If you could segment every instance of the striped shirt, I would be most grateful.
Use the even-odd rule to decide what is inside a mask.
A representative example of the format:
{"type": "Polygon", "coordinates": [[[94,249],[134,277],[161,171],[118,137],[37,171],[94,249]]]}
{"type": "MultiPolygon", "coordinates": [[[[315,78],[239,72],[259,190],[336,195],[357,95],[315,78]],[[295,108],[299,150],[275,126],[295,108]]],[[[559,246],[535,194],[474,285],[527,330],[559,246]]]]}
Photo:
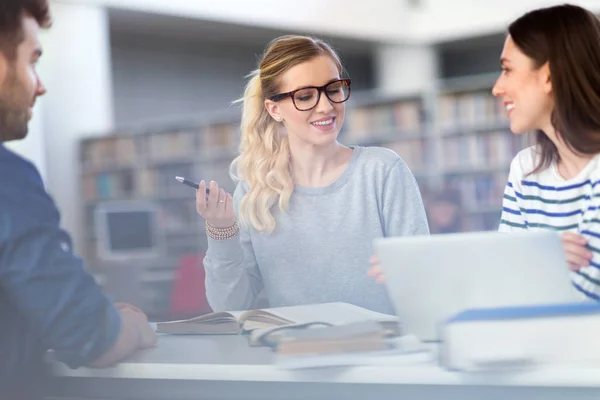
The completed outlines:
{"type": "Polygon", "coordinates": [[[594,254],[590,265],[572,273],[572,285],[586,298],[600,301],[600,170],[599,155],[593,158],[578,175],[570,179],[565,179],[559,174],[555,164],[535,174],[528,174],[535,169],[538,154],[533,146],[519,152],[512,162],[503,200],[503,208],[499,231],[506,232],[525,229],[534,230],[572,231],[585,237],[588,242],[588,247],[594,254]]]}

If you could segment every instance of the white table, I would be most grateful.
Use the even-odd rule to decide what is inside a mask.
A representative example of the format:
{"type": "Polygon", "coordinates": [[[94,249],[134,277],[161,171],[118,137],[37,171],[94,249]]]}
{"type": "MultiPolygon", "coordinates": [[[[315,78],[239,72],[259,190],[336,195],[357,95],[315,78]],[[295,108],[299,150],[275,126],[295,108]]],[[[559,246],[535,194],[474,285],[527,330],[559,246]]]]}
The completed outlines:
{"type": "Polygon", "coordinates": [[[489,400],[526,399],[563,400],[600,399],[600,369],[549,369],[507,374],[492,373],[473,375],[447,371],[434,364],[425,363],[414,365],[388,366],[361,366],[346,368],[321,369],[294,371],[283,370],[271,364],[273,356],[269,349],[249,347],[245,336],[161,336],[157,347],[139,353],[117,366],[105,369],[83,369],[72,370],[60,363],[52,364],[56,377],[49,382],[48,397],[56,398],[115,399],[209,399],[213,400],[226,399],[368,399],[445,399],[484,399],[489,400]]]}

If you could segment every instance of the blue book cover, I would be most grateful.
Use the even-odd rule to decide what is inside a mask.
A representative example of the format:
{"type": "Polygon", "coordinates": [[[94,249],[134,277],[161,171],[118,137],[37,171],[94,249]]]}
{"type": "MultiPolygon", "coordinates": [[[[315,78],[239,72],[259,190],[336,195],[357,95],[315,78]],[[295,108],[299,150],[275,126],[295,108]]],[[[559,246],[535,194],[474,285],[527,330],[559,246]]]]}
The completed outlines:
{"type": "Polygon", "coordinates": [[[445,323],[467,322],[471,321],[502,320],[561,317],[570,316],[600,314],[600,303],[592,302],[583,302],[581,303],[555,304],[549,305],[527,306],[515,306],[499,308],[493,308],[471,309],[461,312],[448,319],[445,323]]]}

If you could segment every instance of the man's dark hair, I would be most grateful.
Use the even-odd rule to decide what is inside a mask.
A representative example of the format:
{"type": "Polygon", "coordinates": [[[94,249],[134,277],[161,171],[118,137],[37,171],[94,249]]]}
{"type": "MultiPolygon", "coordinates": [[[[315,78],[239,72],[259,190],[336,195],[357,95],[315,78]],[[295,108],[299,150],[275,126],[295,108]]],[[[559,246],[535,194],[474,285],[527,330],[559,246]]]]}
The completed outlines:
{"type": "Polygon", "coordinates": [[[24,13],[33,16],[40,26],[45,28],[50,26],[51,21],[48,0],[0,0],[0,49],[8,59],[13,59],[16,55],[16,50],[19,44],[24,40],[24,36],[22,24],[22,17],[24,13]]]}

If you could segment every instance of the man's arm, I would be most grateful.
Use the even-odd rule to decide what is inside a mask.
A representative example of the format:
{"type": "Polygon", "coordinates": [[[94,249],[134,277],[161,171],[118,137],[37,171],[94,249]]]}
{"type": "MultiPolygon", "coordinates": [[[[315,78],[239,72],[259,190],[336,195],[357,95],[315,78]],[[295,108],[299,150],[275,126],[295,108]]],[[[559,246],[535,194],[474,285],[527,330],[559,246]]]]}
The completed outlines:
{"type": "Polygon", "coordinates": [[[47,349],[53,349],[61,360],[73,368],[86,365],[97,366],[106,366],[125,358],[140,348],[151,346],[156,342],[156,336],[149,326],[146,317],[143,313],[129,309],[117,310],[102,292],[93,278],[84,268],[81,260],[72,253],[70,238],[64,231],[52,226],[41,226],[4,244],[0,259],[0,284],[14,307],[27,319],[30,328],[47,349]]]}
{"type": "Polygon", "coordinates": [[[112,347],[98,358],[93,361],[89,366],[99,368],[110,366],[118,362],[132,354],[138,349],[151,347],[155,345],[157,340],[157,336],[149,327],[145,314],[128,308],[119,309],[121,320],[120,331],[116,341],[112,347]]]}
{"type": "Polygon", "coordinates": [[[137,349],[154,343],[156,339],[143,314],[137,315],[117,310],[103,293],[91,275],[85,270],[81,259],[73,254],[70,235],[60,228],[60,215],[53,201],[44,188],[40,175],[32,164],[10,152],[0,152],[0,166],[5,173],[0,178],[0,291],[6,295],[9,303],[27,322],[28,335],[33,333],[46,349],[53,349],[59,358],[72,367],[87,365],[108,365],[128,356],[137,349]]]}

